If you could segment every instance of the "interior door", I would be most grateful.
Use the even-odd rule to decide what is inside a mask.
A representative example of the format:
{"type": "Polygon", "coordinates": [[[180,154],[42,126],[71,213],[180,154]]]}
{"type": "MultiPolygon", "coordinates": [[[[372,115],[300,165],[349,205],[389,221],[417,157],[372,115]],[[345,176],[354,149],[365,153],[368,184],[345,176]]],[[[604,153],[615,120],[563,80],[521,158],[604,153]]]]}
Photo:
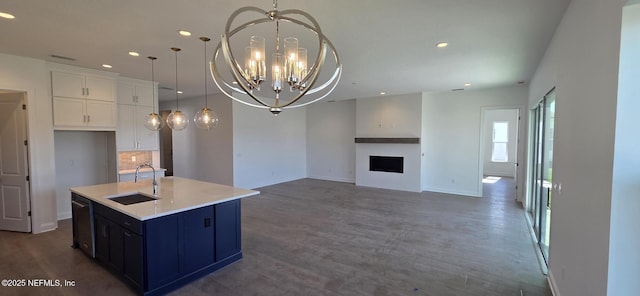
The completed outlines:
{"type": "Polygon", "coordinates": [[[12,92],[14,93],[0,93],[0,229],[5,230],[25,232],[31,232],[31,227],[29,193],[28,178],[27,135],[27,113],[23,107],[25,93],[12,92]]]}

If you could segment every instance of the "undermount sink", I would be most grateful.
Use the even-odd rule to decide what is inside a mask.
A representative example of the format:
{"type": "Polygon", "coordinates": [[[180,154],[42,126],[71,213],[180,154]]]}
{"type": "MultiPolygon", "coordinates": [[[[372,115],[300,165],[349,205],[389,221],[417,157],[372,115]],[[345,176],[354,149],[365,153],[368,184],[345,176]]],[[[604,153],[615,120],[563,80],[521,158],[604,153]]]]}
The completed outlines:
{"type": "Polygon", "coordinates": [[[130,195],[120,196],[108,198],[111,200],[117,202],[121,204],[126,205],[134,204],[144,202],[156,200],[156,198],[155,198],[140,194],[132,194],[130,195]]]}

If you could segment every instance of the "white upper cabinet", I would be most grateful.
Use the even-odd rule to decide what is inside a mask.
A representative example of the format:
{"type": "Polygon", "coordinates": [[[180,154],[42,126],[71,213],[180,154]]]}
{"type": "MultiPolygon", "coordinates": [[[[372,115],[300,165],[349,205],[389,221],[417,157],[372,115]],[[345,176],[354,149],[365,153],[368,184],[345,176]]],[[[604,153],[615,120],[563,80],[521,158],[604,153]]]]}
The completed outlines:
{"type": "Polygon", "coordinates": [[[116,92],[116,85],[114,77],[107,74],[103,75],[91,73],[96,71],[86,69],[65,67],[64,70],[53,69],[51,72],[54,128],[58,130],[115,130],[117,119],[117,110],[115,102],[116,92]]]}
{"type": "Polygon", "coordinates": [[[153,88],[155,85],[148,81],[143,81],[131,79],[123,78],[119,78],[117,84],[117,100],[118,104],[124,104],[146,106],[153,106],[155,100],[153,88]]]}
{"type": "Polygon", "coordinates": [[[159,150],[159,132],[148,130],[144,125],[146,118],[152,110],[152,107],[123,104],[118,104],[118,125],[116,133],[116,143],[118,151],[152,150],[159,150]]]}
{"type": "Polygon", "coordinates": [[[117,81],[118,123],[116,133],[117,150],[122,151],[147,150],[159,150],[159,133],[156,131],[150,131],[144,126],[147,116],[152,112],[158,112],[152,108],[157,105],[157,95],[155,98],[153,94],[158,92],[153,89],[158,86],[148,81],[120,77],[117,81]]]}
{"type": "Polygon", "coordinates": [[[111,77],[105,77],[94,75],[87,75],[79,73],[73,73],[57,71],[52,71],[52,92],[54,97],[81,98],[86,99],[108,101],[115,101],[115,90],[116,88],[114,79],[111,77]]]}

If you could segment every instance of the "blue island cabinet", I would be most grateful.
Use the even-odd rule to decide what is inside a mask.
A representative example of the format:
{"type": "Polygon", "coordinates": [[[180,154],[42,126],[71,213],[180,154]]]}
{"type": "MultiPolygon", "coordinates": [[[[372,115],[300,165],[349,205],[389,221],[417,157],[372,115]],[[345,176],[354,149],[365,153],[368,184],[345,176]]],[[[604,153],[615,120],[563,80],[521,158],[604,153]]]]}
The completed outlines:
{"type": "Polygon", "coordinates": [[[141,295],[155,295],[164,294],[225,266],[242,258],[241,243],[240,199],[235,200],[141,221],[96,203],[94,205],[96,259],[123,279],[141,295]]]}

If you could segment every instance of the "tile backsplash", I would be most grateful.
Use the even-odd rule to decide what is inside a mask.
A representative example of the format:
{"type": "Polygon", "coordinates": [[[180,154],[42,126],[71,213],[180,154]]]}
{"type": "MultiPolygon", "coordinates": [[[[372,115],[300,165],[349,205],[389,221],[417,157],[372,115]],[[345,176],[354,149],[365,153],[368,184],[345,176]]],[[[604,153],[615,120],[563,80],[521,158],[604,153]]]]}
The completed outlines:
{"type": "Polygon", "coordinates": [[[126,170],[135,169],[138,165],[146,163],[152,163],[152,151],[136,151],[132,152],[119,152],[119,170],[126,170]]]}

